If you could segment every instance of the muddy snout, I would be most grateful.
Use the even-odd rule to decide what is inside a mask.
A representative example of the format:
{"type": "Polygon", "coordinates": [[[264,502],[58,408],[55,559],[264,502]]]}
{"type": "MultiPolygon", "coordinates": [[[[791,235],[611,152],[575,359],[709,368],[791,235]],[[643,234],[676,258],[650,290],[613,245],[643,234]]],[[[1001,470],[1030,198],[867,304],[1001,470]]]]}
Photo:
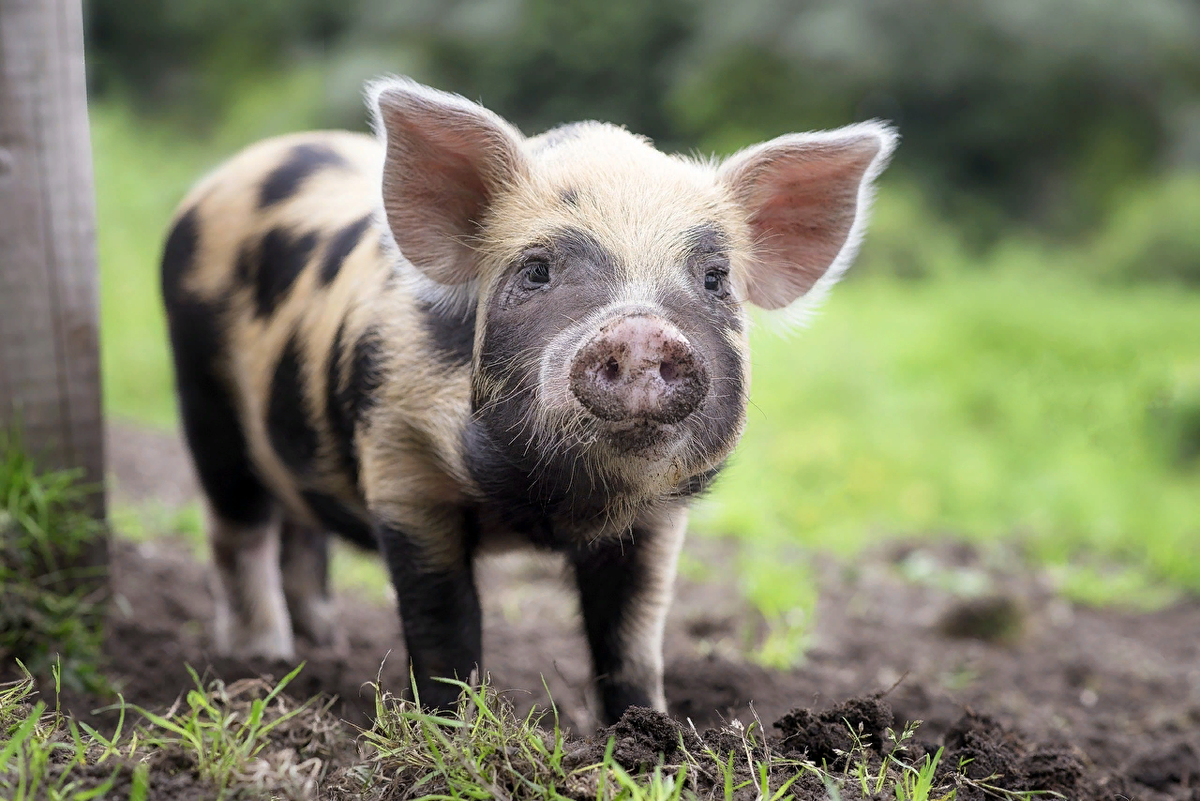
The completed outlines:
{"type": "Polygon", "coordinates": [[[608,422],[641,422],[676,423],[685,419],[700,405],[708,391],[710,379],[702,357],[680,331],[667,320],[652,315],[638,315],[618,318],[606,324],[578,350],[571,367],[570,386],[577,399],[597,417],[608,422]]]}

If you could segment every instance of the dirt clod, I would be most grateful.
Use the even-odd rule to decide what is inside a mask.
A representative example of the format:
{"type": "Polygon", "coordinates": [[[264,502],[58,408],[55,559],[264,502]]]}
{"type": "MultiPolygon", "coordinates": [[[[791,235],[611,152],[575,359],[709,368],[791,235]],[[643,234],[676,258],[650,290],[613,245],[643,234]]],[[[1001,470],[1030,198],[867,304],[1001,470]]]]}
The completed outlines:
{"type": "Polygon", "coordinates": [[[817,714],[807,709],[794,709],[775,722],[773,726],[781,732],[783,751],[792,756],[805,758],[819,765],[826,764],[840,769],[845,766],[847,756],[860,745],[878,749],[882,747],[886,730],[894,723],[892,710],[879,694],[850,700],[817,714]]]}
{"type": "Polygon", "coordinates": [[[989,716],[967,711],[945,735],[945,763],[962,765],[965,776],[973,781],[959,796],[964,801],[987,797],[987,787],[1013,792],[1059,793],[1067,798],[1096,798],[1095,782],[1087,777],[1087,770],[1076,754],[1059,746],[1032,746],[1020,735],[1011,731],[989,716]]]}
{"type": "Polygon", "coordinates": [[[635,771],[650,768],[662,761],[669,764],[679,761],[681,745],[694,751],[699,744],[695,735],[670,717],[660,712],[640,707],[632,707],[626,711],[618,722],[603,733],[599,739],[606,742],[609,736],[615,737],[614,759],[625,769],[635,771]]]}

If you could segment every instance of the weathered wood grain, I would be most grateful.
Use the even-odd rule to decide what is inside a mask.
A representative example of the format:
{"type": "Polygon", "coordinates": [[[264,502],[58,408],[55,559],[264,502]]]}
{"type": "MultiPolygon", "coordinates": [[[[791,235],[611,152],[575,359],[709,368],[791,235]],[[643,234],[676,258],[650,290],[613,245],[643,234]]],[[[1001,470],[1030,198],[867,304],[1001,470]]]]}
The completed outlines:
{"type": "MultiPolygon", "coordinates": [[[[82,468],[89,482],[102,482],[104,473],[98,342],[98,305],[94,197],[88,123],[80,0],[0,0],[0,427],[19,420],[26,445],[44,466],[82,468]]],[[[93,509],[99,517],[105,513],[103,494],[96,494],[93,509]]]]}

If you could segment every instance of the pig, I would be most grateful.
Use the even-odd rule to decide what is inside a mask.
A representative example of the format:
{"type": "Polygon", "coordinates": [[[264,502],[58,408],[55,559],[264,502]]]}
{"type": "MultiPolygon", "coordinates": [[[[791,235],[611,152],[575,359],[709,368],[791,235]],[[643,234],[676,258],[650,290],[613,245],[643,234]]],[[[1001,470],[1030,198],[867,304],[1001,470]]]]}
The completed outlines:
{"type": "Polygon", "coordinates": [[[690,503],[716,479],[743,431],[750,384],[747,305],[792,313],[813,307],[852,263],[866,224],[873,186],[898,141],[891,126],[874,120],[826,132],[786,134],[719,161],[663,154],[643,137],[601,122],[570,123],[530,138],[480,104],[394,76],[368,85],[376,137],[344,132],[300,133],[254,144],[201,180],[179,206],[164,248],[161,275],[183,431],[205,496],[217,605],[213,636],[219,653],[293,659],[297,635],[326,646],[345,647],[328,591],[327,531],[380,552],[394,584],[415,691],[429,708],[453,708],[459,691],[438,677],[469,679],[481,666],[481,614],[472,566],[478,554],[521,546],[560,553],[578,593],[600,718],[611,723],[632,705],[664,710],[662,639],[690,503]]]}

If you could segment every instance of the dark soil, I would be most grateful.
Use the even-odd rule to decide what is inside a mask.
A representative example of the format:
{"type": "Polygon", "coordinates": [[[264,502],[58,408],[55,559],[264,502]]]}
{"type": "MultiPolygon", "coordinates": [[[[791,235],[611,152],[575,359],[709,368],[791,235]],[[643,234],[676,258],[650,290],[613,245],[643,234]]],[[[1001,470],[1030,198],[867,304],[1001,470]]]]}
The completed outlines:
{"type": "MultiPolygon", "coordinates": [[[[716,744],[722,753],[735,753],[736,783],[759,778],[751,774],[741,754],[750,749],[756,762],[775,762],[772,785],[777,787],[795,772],[791,766],[798,760],[810,761],[835,776],[852,775],[858,765],[867,765],[869,775],[876,776],[888,752],[905,765],[920,765],[934,756],[939,744],[906,741],[896,752],[886,733],[896,722],[888,703],[879,694],[851,699],[817,713],[809,709],[795,709],[773,724],[780,736],[753,742],[728,729],[697,734],[667,715],[643,709],[631,709],[618,724],[585,739],[587,747],[571,755],[580,764],[599,761],[610,737],[615,738],[614,759],[629,771],[645,770],[664,760],[679,761],[675,754],[682,744],[694,753],[716,744]]],[[[1137,791],[1129,780],[1089,766],[1081,755],[1066,748],[1034,744],[990,718],[967,711],[949,728],[935,774],[934,788],[955,789],[957,801],[973,801],[1003,797],[1003,793],[1056,793],[1067,799],[1135,798],[1137,791]]],[[[791,788],[799,799],[828,799],[826,787],[811,773],[791,788]]],[[[697,776],[697,789],[721,794],[725,777],[715,771],[697,776]]],[[[839,793],[847,801],[864,797],[855,780],[844,782],[839,793]]],[[[747,789],[747,798],[754,798],[756,791],[747,789]]]]}
{"type": "MultiPolygon", "coordinates": [[[[1070,799],[1200,799],[1200,600],[1191,599],[1150,614],[1074,606],[1057,595],[1048,576],[1029,566],[1012,547],[948,544],[943,539],[888,546],[849,566],[821,563],[824,582],[813,645],[804,664],[790,671],[770,671],[744,659],[745,644],[761,634],[764,622],[742,602],[726,571],[680,580],[667,630],[665,687],[672,717],[636,710],[609,731],[618,737],[616,758],[631,768],[652,763],[707,727],[731,721],[768,723],[773,754],[837,766],[854,747],[847,722],[878,759],[890,728],[898,732],[910,721],[923,720],[906,753],[914,759],[945,745],[944,770],[966,763],[966,778],[1013,790],[1053,790],[1070,799]],[[959,578],[977,590],[954,593],[929,575],[959,578]]],[[[186,546],[166,540],[147,544],[118,543],[112,554],[117,602],[108,643],[110,670],[129,702],[165,708],[191,683],[185,664],[229,680],[265,674],[281,677],[290,666],[216,658],[207,631],[211,608],[205,569],[186,546]]],[[[543,677],[566,725],[584,736],[597,730],[588,699],[589,667],[570,592],[564,592],[560,566],[549,559],[514,556],[487,562],[480,571],[487,669],[520,712],[545,701],[543,677]]],[[[393,692],[406,685],[406,668],[395,610],[347,596],[338,599],[352,647],[346,657],[301,645],[306,666],[288,692],[293,696],[337,695],[334,712],[353,724],[367,725],[376,677],[393,692]]],[[[193,497],[194,487],[183,451],[173,437],[124,427],[109,442],[119,499],[177,504],[193,497]]],[[[694,563],[727,563],[733,544],[694,539],[688,546],[694,563]]],[[[66,706],[88,719],[95,699],[67,699],[66,706]]],[[[826,798],[820,783],[794,789],[799,798],[826,798]]],[[[958,799],[987,798],[978,784],[960,785],[958,799]]],[[[602,748],[605,738],[592,735],[577,754],[590,757],[587,742],[602,748]]]]}

